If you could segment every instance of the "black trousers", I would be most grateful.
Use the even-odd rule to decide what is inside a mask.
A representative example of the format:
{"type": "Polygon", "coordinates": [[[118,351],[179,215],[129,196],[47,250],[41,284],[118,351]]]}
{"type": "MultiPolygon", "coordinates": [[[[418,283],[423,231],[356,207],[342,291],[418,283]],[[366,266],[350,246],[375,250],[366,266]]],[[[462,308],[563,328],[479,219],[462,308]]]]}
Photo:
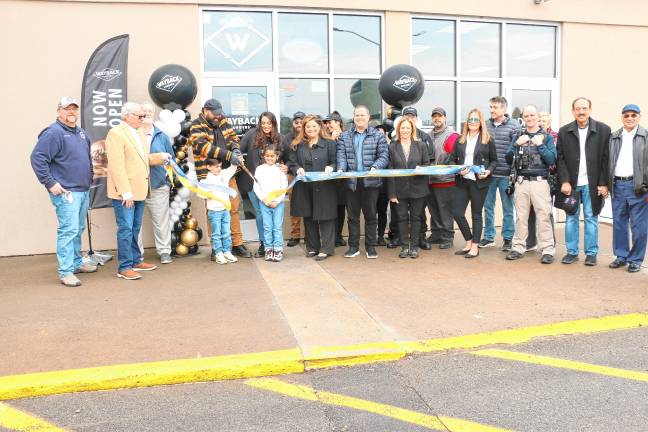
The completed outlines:
{"type": "Polygon", "coordinates": [[[437,188],[430,188],[430,193],[427,198],[427,202],[430,213],[431,241],[453,242],[454,236],[453,204],[456,187],[451,187],[437,188]]]}
{"type": "Polygon", "coordinates": [[[398,228],[400,236],[401,244],[404,247],[416,247],[420,240],[420,234],[422,222],[422,215],[426,200],[425,196],[420,198],[406,199],[399,199],[399,203],[396,204],[396,209],[398,216],[398,228]]]}
{"type": "Polygon", "coordinates": [[[346,209],[345,204],[337,205],[336,233],[336,238],[342,238],[342,232],[345,220],[345,215],[346,209]]]}
{"type": "Polygon", "coordinates": [[[347,213],[349,237],[348,242],[349,246],[353,248],[359,248],[360,230],[360,212],[362,211],[365,223],[365,247],[374,247],[376,243],[377,227],[377,201],[379,193],[379,188],[368,188],[364,186],[362,179],[358,179],[357,186],[355,191],[347,190],[347,213]]]}
{"type": "Polygon", "coordinates": [[[334,219],[323,221],[318,221],[314,220],[310,217],[305,217],[303,218],[305,230],[305,242],[307,252],[320,252],[325,253],[328,255],[333,255],[335,251],[335,226],[336,220],[334,219]]]}
{"type": "Polygon", "coordinates": [[[387,224],[387,211],[389,200],[387,194],[381,189],[377,201],[377,238],[384,237],[385,231],[387,224]]]}
{"type": "Polygon", "coordinates": [[[455,191],[455,198],[453,204],[453,216],[458,225],[463,237],[467,241],[479,242],[482,236],[483,226],[482,211],[487,193],[489,188],[487,187],[481,189],[477,187],[476,181],[465,179],[461,185],[456,186],[455,191]],[[472,233],[465,214],[469,202],[471,206],[472,226],[472,233]]]}

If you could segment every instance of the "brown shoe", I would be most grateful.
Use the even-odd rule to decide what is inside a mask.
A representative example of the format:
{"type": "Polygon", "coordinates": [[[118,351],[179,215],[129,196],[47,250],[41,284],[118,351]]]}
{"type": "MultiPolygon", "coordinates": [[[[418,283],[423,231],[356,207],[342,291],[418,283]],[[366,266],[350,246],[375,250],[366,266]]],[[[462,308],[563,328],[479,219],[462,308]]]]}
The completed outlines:
{"type": "Polygon", "coordinates": [[[144,263],[146,262],[142,262],[138,264],[133,266],[133,270],[138,271],[151,271],[157,269],[157,266],[152,264],[144,263]]]}
{"type": "Polygon", "coordinates": [[[137,272],[131,269],[127,269],[117,273],[117,277],[122,278],[128,280],[136,280],[141,278],[142,276],[137,272]]]}

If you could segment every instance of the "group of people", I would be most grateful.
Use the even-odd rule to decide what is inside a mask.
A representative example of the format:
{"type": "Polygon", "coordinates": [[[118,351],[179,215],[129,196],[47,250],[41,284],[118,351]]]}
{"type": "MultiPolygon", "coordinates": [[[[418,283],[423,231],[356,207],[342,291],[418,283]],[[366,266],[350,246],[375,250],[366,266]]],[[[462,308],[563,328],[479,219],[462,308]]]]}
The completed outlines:
{"type": "MultiPolygon", "coordinates": [[[[343,257],[352,259],[360,254],[360,214],[364,219],[364,249],[367,259],[378,258],[376,246],[400,247],[400,258],[418,258],[421,249],[453,248],[455,222],[466,243],[454,253],[468,259],[478,257],[480,249],[495,246],[494,204],[499,190],[503,213],[501,233],[507,260],[521,259],[528,250],[540,249],[542,264],[553,263],[555,250],[552,210],[554,203],[568,210],[565,234],[567,252],[561,263],[572,264],[579,258],[579,212],[583,207],[585,265],[596,265],[598,250],[598,217],[606,197],[611,194],[614,219],[612,268],[627,267],[630,272],[639,271],[645,254],[648,229],[648,133],[639,123],[642,111],[632,103],[622,108],[622,128],[613,133],[607,125],[590,117],[592,102],[582,96],[572,102],[573,121],[553,132],[550,116],[530,104],[522,110],[523,125],[508,116],[506,99],[498,95],[489,100],[490,118],[476,108],[468,112],[460,133],[452,131],[442,106],[431,110],[432,129],[429,135],[417,127],[418,113],[415,107],[406,107],[392,129],[384,125],[371,126],[369,108],[358,104],[353,111],[353,123],[347,131],[338,112],[323,116],[298,112],[293,115],[291,132],[281,136],[275,114],[262,112],[256,125],[240,139],[230,125],[219,101],[210,98],[192,123],[188,141],[193,151],[197,177],[206,184],[224,185],[238,192],[236,173],[240,168],[253,177],[254,185],[248,196],[255,210],[260,246],[253,255],[243,243],[239,214],[240,196],[230,197],[223,187],[213,192],[219,199],[206,200],[212,245],[211,260],[223,265],[254,256],[278,263],[283,259],[284,192],[292,179],[309,173],[358,172],[386,169],[411,169],[431,165],[458,165],[467,168],[455,175],[388,177],[372,176],[296,183],[289,192],[291,232],[287,247],[299,244],[303,220],[306,256],[321,261],[335,254],[335,247],[349,245],[343,257]],[[346,216],[349,240],[341,237],[346,216]],[[387,208],[392,217],[386,242],[387,208]],[[469,203],[471,222],[465,217],[469,203]]],[[[151,104],[124,103],[121,124],[111,129],[105,141],[108,163],[108,195],[112,200],[117,224],[118,276],[129,281],[158,266],[142,261],[141,232],[143,209],[148,206],[152,215],[156,247],[161,263],[172,262],[168,203],[171,184],[162,165],[171,160],[173,152],[169,139],[152,125],[155,109],[151,104]]],[[[79,103],[69,96],[59,101],[57,121],[41,133],[30,159],[38,180],[47,188],[58,218],[57,256],[60,281],[69,287],[82,284],[75,274],[97,271],[95,266],[82,262],[80,251],[92,174],[89,140],[78,123],[79,103]]]]}

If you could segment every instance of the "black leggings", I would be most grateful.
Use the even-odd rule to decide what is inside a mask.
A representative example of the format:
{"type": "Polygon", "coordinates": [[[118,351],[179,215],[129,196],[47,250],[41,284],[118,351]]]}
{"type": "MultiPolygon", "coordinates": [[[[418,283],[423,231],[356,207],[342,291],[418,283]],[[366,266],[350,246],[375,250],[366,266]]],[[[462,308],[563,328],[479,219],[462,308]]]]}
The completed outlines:
{"type": "Polygon", "coordinates": [[[468,241],[479,242],[481,238],[483,227],[482,212],[486,196],[488,192],[489,187],[478,188],[476,181],[464,179],[461,185],[457,185],[455,195],[453,206],[453,216],[465,240],[468,241]],[[471,206],[472,224],[472,232],[465,215],[468,204],[469,202],[471,206]]]}

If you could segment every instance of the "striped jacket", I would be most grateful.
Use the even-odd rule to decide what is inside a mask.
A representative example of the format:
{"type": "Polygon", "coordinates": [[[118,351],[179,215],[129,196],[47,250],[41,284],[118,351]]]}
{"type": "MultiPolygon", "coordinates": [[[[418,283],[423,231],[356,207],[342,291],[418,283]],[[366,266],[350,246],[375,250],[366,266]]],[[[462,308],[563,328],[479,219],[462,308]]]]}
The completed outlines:
{"type": "Polygon", "coordinates": [[[216,119],[220,127],[214,128],[205,118],[202,112],[192,123],[190,130],[189,142],[193,149],[194,155],[194,160],[197,177],[202,180],[206,178],[208,171],[204,163],[207,158],[222,160],[222,169],[229,167],[232,158],[237,159],[241,156],[239,140],[234,130],[230,125],[226,117],[221,117],[216,119]]]}

